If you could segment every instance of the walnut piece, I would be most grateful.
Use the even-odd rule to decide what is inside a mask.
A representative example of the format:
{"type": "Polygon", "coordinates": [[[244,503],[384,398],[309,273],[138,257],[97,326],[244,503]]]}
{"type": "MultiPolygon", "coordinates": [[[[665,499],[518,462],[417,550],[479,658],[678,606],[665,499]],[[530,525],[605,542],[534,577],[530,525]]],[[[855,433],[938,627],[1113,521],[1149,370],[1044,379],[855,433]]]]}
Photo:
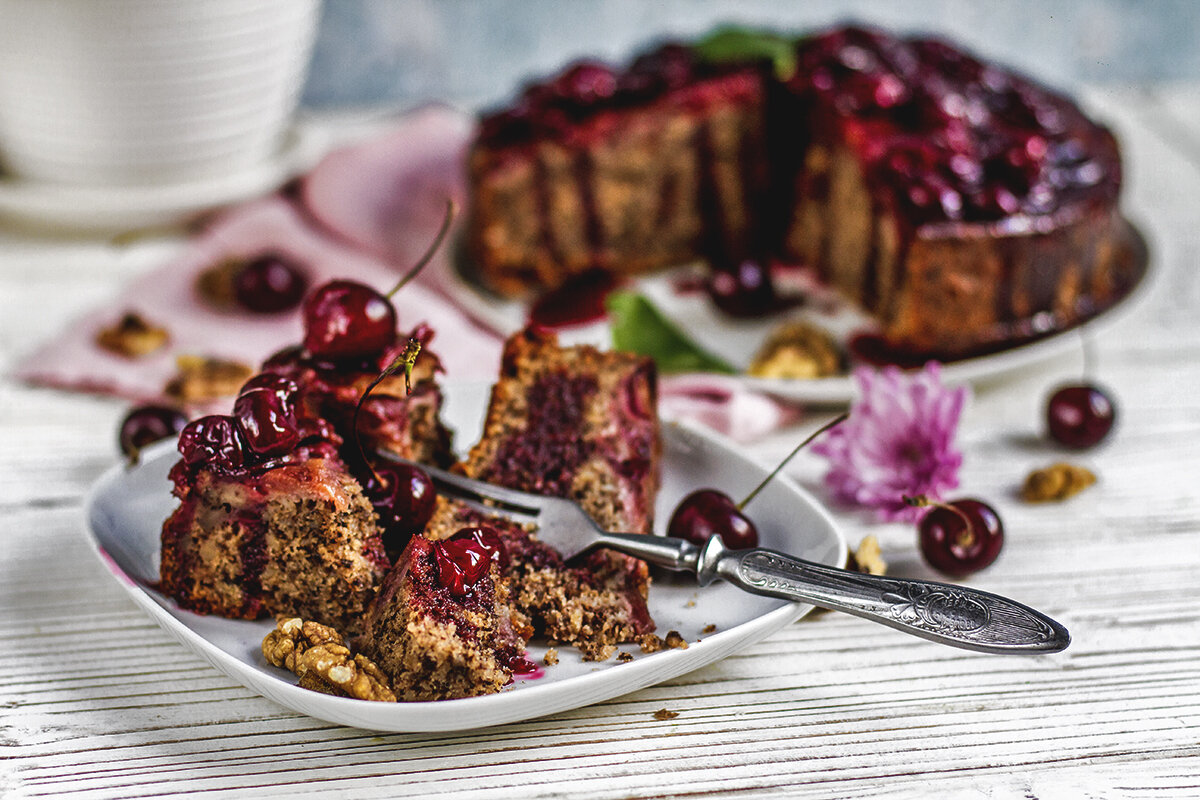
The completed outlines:
{"type": "Polygon", "coordinates": [[[673,649],[688,649],[688,643],[677,630],[670,630],[667,634],[664,640],[666,647],[673,649]]]}
{"type": "Polygon", "coordinates": [[[396,702],[396,697],[390,687],[390,679],[377,665],[361,654],[353,654],[342,642],[342,636],[334,629],[321,624],[296,618],[279,619],[275,629],[266,635],[262,644],[262,651],[268,662],[275,666],[287,668],[298,676],[300,686],[314,691],[366,700],[396,702]]]}
{"type": "Polygon", "coordinates": [[[1086,468],[1061,462],[1042,469],[1035,470],[1028,475],[1021,491],[1021,498],[1028,502],[1038,502],[1061,501],[1079,493],[1096,482],[1096,475],[1086,468]]]}
{"type": "Polygon", "coordinates": [[[130,358],[145,356],[158,350],[165,346],[170,338],[167,329],[150,322],[135,312],[126,312],[116,323],[99,331],[96,336],[97,345],[111,352],[130,358]]]}
{"type": "Polygon", "coordinates": [[[876,537],[868,535],[861,540],[857,549],[851,552],[848,560],[847,569],[871,575],[886,575],[887,565],[881,556],[880,546],[876,537]]]}
{"type": "Polygon", "coordinates": [[[196,277],[195,286],[198,295],[211,305],[219,309],[230,309],[235,307],[235,278],[246,263],[241,259],[231,258],[222,261],[200,272],[196,277]]]}
{"type": "Polygon", "coordinates": [[[654,712],[653,718],[658,721],[667,721],[678,717],[680,713],[663,708],[654,712]]]}
{"type": "Polygon", "coordinates": [[[792,321],[784,323],[773,330],[752,360],[747,372],[755,377],[790,379],[812,379],[832,376],[844,372],[843,361],[838,345],[829,333],[809,323],[792,321]]]}
{"type": "Polygon", "coordinates": [[[177,374],[168,383],[164,390],[166,394],[183,403],[203,402],[236,395],[243,384],[255,373],[249,365],[234,361],[193,355],[181,355],[176,358],[177,374]]]}

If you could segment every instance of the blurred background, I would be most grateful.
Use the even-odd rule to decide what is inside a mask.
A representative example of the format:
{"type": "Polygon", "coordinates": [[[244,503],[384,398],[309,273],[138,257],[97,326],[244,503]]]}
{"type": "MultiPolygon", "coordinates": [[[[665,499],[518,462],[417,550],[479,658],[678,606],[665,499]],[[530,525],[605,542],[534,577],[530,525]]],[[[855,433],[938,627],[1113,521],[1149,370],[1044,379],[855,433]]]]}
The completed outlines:
{"type": "Polygon", "coordinates": [[[521,0],[325,0],[313,62],[303,101],[308,108],[402,106],[434,98],[472,108],[504,101],[524,79],[553,72],[570,58],[591,55],[619,61],[660,37],[692,37],[728,20],[798,31],[848,20],[866,21],[902,31],[942,33],[989,57],[1026,70],[1047,83],[1069,90],[1081,85],[1200,79],[1200,3],[1195,0],[996,0],[968,3],[957,0],[794,0],[521,0]]]}

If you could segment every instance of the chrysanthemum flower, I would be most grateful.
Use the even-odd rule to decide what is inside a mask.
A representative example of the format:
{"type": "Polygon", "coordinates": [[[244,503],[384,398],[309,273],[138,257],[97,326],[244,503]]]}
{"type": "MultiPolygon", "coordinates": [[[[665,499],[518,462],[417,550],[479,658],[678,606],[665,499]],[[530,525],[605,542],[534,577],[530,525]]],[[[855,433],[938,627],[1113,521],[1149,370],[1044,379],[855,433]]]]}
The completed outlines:
{"type": "Polygon", "coordinates": [[[813,451],[828,458],[831,467],[824,480],[840,501],[875,509],[881,518],[890,521],[915,521],[924,511],[906,504],[903,497],[923,495],[934,500],[959,484],[957,475],[963,455],[954,446],[955,431],[969,391],[964,387],[951,390],[942,384],[938,365],[932,361],[919,372],[907,374],[892,366],[879,370],[862,367],[853,374],[861,393],[852,405],[849,418],[813,445],[813,451]]]}

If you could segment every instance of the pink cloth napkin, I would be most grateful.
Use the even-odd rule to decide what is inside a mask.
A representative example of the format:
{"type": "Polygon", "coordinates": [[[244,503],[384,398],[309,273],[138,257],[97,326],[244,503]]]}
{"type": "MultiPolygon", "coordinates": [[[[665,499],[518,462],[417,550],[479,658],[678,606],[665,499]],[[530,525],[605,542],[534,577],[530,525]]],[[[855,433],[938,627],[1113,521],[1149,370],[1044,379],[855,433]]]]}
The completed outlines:
{"type": "MultiPolygon", "coordinates": [[[[272,250],[307,266],[312,286],[334,278],[349,278],[387,291],[430,245],[443,218],[447,197],[463,205],[466,195],[462,164],[474,123],[465,115],[446,108],[432,107],[404,115],[385,135],[330,153],[300,182],[296,192],[278,194],[222,212],[190,240],[179,257],[132,282],[111,305],[90,312],[25,359],[15,371],[18,378],[37,385],[112,394],[138,402],[160,399],[180,354],[228,358],[254,366],[279,349],[300,342],[302,327],[298,311],[269,315],[215,309],[194,288],[200,272],[231,257],[252,257],[272,250]],[[96,346],[96,333],[130,310],[169,329],[169,346],[148,356],[127,359],[96,346]]],[[[452,246],[444,246],[420,278],[393,296],[402,330],[427,322],[437,334],[430,347],[441,357],[449,381],[487,381],[495,378],[505,331],[490,329],[466,313],[445,290],[452,246]]],[[[665,417],[694,419],[741,441],[754,438],[797,419],[798,409],[743,388],[738,382],[710,374],[666,377],[662,383],[662,405],[665,417]]]]}

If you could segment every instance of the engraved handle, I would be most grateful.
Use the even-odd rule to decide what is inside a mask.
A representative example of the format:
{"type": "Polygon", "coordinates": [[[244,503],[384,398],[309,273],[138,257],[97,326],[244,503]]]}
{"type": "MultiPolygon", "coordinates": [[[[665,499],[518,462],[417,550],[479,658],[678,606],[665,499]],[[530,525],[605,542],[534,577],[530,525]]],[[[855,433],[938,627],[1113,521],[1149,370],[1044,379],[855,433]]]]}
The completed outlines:
{"type": "Polygon", "coordinates": [[[983,652],[1006,654],[1059,652],[1067,647],[1071,637],[1064,626],[1035,610],[1004,597],[964,587],[934,582],[867,575],[817,564],[766,549],[726,550],[716,536],[697,554],[696,571],[702,586],[719,577],[747,591],[811,604],[853,614],[935,642],[983,652]]]}

